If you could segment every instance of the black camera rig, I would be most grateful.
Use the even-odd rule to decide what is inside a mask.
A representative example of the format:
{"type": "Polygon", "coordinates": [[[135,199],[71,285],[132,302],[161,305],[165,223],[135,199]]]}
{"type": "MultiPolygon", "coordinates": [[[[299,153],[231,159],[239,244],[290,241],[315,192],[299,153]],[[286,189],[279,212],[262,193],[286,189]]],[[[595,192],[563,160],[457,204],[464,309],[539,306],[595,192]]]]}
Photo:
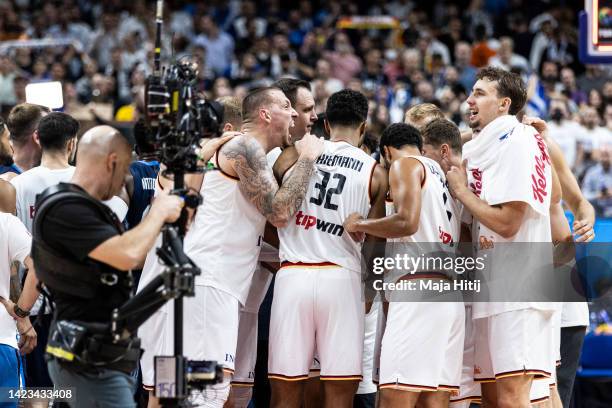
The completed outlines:
{"type": "Polygon", "coordinates": [[[156,25],[156,36],[153,74],[147,79],[146,102],[147,124],[152,143],[166,169],[163,174],[173,178],[174,186],[172,193],[184,197],[186,205],[177,221],[173,224],[164,226],[162,230],[162,245],[156,252],[166,266],[165,270],[120,308],[115,310],[112,317],[111,332],[117,340],[133,332],[170,299],[174,299],[174,356],[155,356],[155,386],[154,393],[160,400],[163,406],[182,406],[192,389],[202,389],[206,386],[220,382],[223,378],[222,367],[214,361],[189,361],[183,355],[183,296],[195,296],[195,276],[200,275],[200,270],[183,251],[183,239],[186,233],[187,207],[196,208],[202,201],[200,194],[189,194],[184,183],[184,173],[205,172],[198,159],[199,142],[204,137],[219,136],[222,114],[216,105],[205,100],[196,90],[197,64],[186,58],[173,63],[166,69],[161,67],[161,34],[163,19],[163,0],[157,0],[156,25]]]}

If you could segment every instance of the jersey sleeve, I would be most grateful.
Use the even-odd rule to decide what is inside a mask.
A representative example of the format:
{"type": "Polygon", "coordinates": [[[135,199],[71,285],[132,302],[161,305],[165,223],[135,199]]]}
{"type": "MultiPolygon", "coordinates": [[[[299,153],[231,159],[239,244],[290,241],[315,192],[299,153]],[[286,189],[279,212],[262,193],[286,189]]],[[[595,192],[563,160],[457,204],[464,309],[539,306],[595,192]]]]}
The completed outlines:
{"type": "Polygon", "coordinates": [[[18,262],[22,263],[30,253],[31,249],[31,236],[24,224],[16,217],[11,214],[8,220],[8,229],[10,232],[10,238],[8,241],[9,259],[13,262],[18,262]]]}

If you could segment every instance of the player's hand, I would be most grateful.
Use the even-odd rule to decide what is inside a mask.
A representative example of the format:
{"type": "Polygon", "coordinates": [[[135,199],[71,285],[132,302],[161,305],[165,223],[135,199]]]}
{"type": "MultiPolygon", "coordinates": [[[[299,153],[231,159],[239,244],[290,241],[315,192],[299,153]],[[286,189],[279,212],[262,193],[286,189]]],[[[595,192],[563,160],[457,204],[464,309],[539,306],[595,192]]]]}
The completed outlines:
{"type": "Polygon", "coordinates": [[[573,234],[575,238],[575,242],[584,243],[592,241],[595,237],[594,226],[590,221],[584,220],[575,220],[573,224],[573,234]]]}
{"type": "Polygon", "coordinates": [[[233,138],[239,135],[242,135],[242,133],[237,131],[232,131],[230,132],[224,132],[220,137],[214,138],[206,138],[201,140],[200,144],[200,148],[197,154],[201,165],[205,165],[212,157],[219,148],[224,144],[233,138]]]}
{"type": "Polygon", "coordinates": [[[542,118],[525,116],[522,121],[523,124],[531,126],[535,128],[538,133],[542,134],[547,133],[548,130],[546,121],[545,121],[541,119],[542,118]]]}
{"type": "Polygon", "coordinates": [[[0,296],[0,303],[2,303],[6,309],[6,310],[10,316],[14,319],[18,319],[19,317],[15,314],[14,309],[15,303],[9,299],[0,296]]]}
{"type": "Polygon", "coordinates": [[[356,242],[362,242],[365,238],[365,233],[357,230],[357,222],[364,218],[358,213],[351,213],[348,217],[344,222],[344,227],[345,231],[349,233],[350,237],[356,242]]]}
{"type": "Polygon", "coordinates": [[[30,353],[36,346],[37,342],[37,334],[30,321],[29,317],[15,319],[18,332],[20,336],[18,345],[20,353],[23,355],[30,353]]]}
{"type": "Polygon", "coordinates": [[[151,206],[150,213],[161,218],[166,223],[172,223],[178,219],[184,206],[184,199],[181,197],[163,192],[154,199],[151,206]]]}
{"type": "Polygon", "coordinates": [[[452,166],[450,170],[446,173],[446,177],[449,189],[451,193],[455,197],[457,197],[457,194],[467,189],[467,174],[466,170],[467,164],[467,160],[464,160],[460,167],[452,166]]]}
{"type": "Polygon", "coordinates": [[[316,136],[310,133],[306,133],[303,138],[295,143],[295,147],[297,150],[299,155],[311,160],[315,160],[323,153],[324,147],[324,139],[316,136]]]}

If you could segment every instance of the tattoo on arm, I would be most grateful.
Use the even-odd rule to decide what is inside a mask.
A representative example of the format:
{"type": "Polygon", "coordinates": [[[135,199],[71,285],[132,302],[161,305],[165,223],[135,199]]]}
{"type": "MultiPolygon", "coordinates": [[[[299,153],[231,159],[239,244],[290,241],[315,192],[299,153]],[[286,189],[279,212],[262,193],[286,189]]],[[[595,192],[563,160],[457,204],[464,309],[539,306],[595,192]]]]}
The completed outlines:
{"type": "Polygon", "coordinates": [[[251,201],[270,223],[277,227],[284,226],[299,207],[305,195],[308,182],[314,170],[314,161],[302,159],[298,160],[291,175],[280,189],[267,162],[264,150],[255,140],[244,137],[238,137],[228,143],[222,153],[233,162],[234,169],[240,178],[240,188],[243,194],[251,201]]]}
{"type": "Polygon", "coordinates": [[[11,266],[10,285],[10,289],[9,296],[10,300],[16,303],[20,296],[22,291],[21,284],[19,277],[19,262],[14,262],[11,266]]]}

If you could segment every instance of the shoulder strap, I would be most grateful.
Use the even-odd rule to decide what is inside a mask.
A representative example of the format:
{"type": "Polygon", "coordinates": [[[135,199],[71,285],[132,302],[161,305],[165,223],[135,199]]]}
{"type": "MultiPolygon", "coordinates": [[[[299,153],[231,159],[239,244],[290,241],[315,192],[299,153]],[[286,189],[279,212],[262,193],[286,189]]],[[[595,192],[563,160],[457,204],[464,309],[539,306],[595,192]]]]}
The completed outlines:
{"type": "Polygon", "coordinates": [[[35,206],[36,210],[32,229],[33,235],[39,237],[41,223],[49,209],[58,203],[69,198],[76,198],[84,200],[92,207],[97,209],[104,218],[118,228],[119,232],[123,232],[122,225],[113,211],[107,206],[101,202],[95,199],[78,187],[70,183],[61,183],[49,187],[36,196],[35,206]]]}

